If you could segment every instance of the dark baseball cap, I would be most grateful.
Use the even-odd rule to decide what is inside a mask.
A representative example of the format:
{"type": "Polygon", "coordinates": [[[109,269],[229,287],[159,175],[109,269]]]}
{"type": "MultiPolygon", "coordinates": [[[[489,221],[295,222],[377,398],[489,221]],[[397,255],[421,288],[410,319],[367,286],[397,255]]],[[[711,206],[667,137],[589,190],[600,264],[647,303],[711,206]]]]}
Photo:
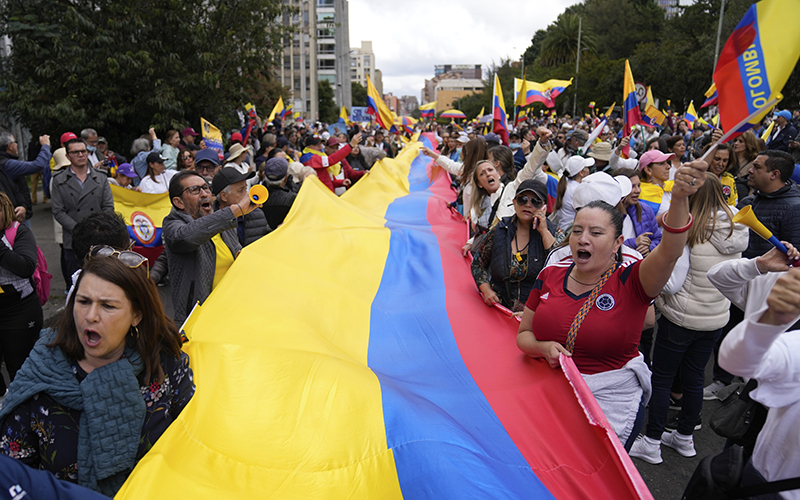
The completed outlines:
{"type": "Polygon", "coordinates": [[[547,191],[545,185],[540,182],[536,181],[532,179],[529,179],[522,182],[517,188],[515,196],[522,193],[527,191],[532,192],[543,202],[547,202],[547,191]]]}
{"type": "Polygon", "coordinates": [[[150,152],[147,157],[146,159],[147,163],[164,163],[167,158],[163,157],[159,152],[150,152]]]}
{"type": "Polygon", "coordinates": [[[198,151],[195,155],[195,165],[203,161],[211,161],[215,166],[220,164],[218,152],[214,149],[210,148],[206,148],[198,151]]]}
{"type": "Polygon", "coordinates": [[[240,173],[235,167],[224,167],[214,177],[212,183],[212,194],[216,195],[218,194],[229,185],[245,180],[251,179],[255,176],[255,172],[240,173]]]}
{"type": "Polygon", "coordinates": [[[288,172],[289,163],[285,158],[273,157],[266,162],[264,170],[265,176],[272,180],[279,180],[284,178],[288,172]]]}

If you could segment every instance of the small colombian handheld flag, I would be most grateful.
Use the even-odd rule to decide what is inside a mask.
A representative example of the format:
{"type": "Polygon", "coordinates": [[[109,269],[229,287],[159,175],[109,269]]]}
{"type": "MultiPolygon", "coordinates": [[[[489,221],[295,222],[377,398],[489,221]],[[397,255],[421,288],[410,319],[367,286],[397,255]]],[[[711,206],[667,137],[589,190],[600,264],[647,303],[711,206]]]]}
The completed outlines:
{"type": "Polygon", "coordinates": [[[393,114],[373,85],[368,75],[367,77],[367,100],[368,108],[367,113],[374,116],[378,124],[385,129],[392,129],[394,120],[393,114]]]}

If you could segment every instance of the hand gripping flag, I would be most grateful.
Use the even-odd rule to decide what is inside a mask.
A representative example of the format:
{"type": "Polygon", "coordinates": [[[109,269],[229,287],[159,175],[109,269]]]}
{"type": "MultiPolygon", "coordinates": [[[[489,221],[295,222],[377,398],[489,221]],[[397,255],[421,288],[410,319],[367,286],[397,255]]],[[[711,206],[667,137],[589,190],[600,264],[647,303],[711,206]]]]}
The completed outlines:
{"type": "Polygon", "coordinates": [[[800,30],[795,28],[800,25],[800,11],[795,0],[763,0],[751,6],[728,39],[721,52],[713,77],[719,97],[718,104],[722,128],[733,137],[758,124],[774,104],[772,100],[780,100],[780,92],[794,69],[800,55],[800,30]],[[744,125],[737,126],[744,120],[744,125]]]}
{"type": "Polygon", "coordinates": [[[463,219],[448,206],[457,197],[448,174],[440,168],[430,182],[432,161],[420,153],[420,146],[437,147],[430,132],[404,148],[397,159],[384,159],[341,197],[336,197],[313,176],[305,181],[282,227],[245,248],[204,304],[194,310],[185,328],[197,394],[138,464],[116,499],[168,498],[211,499],[297,499],[594,498],[613,499],[652,498],[570,358],[562,359],[564,369],[553,369],[543,360],[526,357],[514,344],[519,322],[483,304],[461,249],[468,235],[463,219]],[[266,283],[279,284],[280,292],[264,296],[266,283]]]}
{"type": "Polygon", "coordinates": [[[693,105],[693,101],[690,101],[690,103],[685,114],[684,113],[684,118],[688,124],[690,129],[694,128],[695,121],[697,120],[697,113],[693,105]]]}
{"type": "Polygon", "coordinates": [[[492,131],[500,136],[505,146],[510,144],[507,125],[507,120],[502,90],[500,85],[499,76],[495,74],[493,90],[493,110],[492,114],[493,118],[493,124],[492,131]]]}
{"type": "MultiPolygon", "coordinates": [[[[626,58],[623,88],[623,133],[625,137],[630,136],[632,128],[639,124],[644,124],[641,115],[637,98],[635,85],[629,62],[626,58]]],[[[622,153],[625,158],[628,158],[629,145],[623,149],[622,153]]]]}
{"type": "Polygon", "coordinates": [[[393,126],[393,113],[385,103],[382,98],[373,85],[368,75],[367,77],[367,102],[368,108],[367,113],[374,116],[376,121],[381,127],[388,130],[393,126]]]}

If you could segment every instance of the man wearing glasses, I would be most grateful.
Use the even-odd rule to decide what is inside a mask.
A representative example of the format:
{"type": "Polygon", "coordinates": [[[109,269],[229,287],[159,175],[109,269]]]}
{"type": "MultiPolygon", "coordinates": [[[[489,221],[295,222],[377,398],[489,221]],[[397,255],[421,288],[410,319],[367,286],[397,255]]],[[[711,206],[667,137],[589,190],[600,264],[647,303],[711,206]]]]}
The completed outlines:
{"type": "Polygon", "coordinates": [[[72,246],[72,233],[76,223],[93,214],[114,209],[113,197],[105,174],[98,172],[88,164],[89,153],[86,142],[79,137],[68,141],[65,145],[67,155],[70,165],[53,177],[51,195],[53,216],[63,229],[62,272],[65,276],[70,276],[81,267],[72,246]]]}
{"type": "Polygon", "coordinates": [[[219,170],[220,166],[219,156],[216,150],[210,148],[206,148],[198,151],[195,155],[195,166],[194,170],[201,175],[208,185],[212,184],[214,177],[219,170]]]}
{"type": "Polygon", "coordinates": [[[202,303],[216,286],[242,249],[236,230],[237,218],[248,214],[261,205],[252,204],[246,189],[241,194],[241,199],[224,208],[214,212],[211,188],[202,175],[195,171],[182,170],[170,180],[169,195],[173,207],[169,215],[164,218],[162,228],[173,299],[175,321],[178,326],[182,324],[197,302],[202,303]]]}

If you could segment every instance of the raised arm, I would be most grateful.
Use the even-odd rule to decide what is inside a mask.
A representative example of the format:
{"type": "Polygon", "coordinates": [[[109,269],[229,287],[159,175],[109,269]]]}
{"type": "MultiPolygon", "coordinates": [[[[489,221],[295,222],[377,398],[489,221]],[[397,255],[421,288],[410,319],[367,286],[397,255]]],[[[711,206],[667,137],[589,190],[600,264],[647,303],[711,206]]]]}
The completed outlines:
{"type": "Polygon", "coordinates": [[[669,279],[676,263],[682,254],[687,241],[688,231],[688,225],[690,221],[689,202],[689,196],[697,191],[705,182],[708,165],[703,161],[696,161],[682,165],[676,174],[670,209],[664,216],[664,230],[661,243],[642,261],[639,274],[640,281],[647,296],[656,297],[669,279]],[[671,233],[668,228],[673,228],[671,233]]]}

